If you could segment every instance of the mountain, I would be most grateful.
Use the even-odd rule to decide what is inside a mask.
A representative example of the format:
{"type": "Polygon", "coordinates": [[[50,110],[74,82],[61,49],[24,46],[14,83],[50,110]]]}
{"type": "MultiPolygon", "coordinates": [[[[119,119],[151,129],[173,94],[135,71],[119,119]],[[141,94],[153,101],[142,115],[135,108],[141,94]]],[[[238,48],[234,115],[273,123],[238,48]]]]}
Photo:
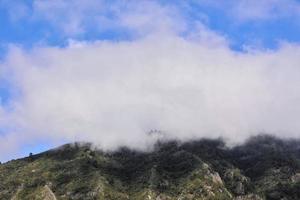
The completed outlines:
{"type": "Polygon", "coordinates": [[[283,140],[267,135],[260,135],[249,139],[244,144],[230,148],[221,140],[204,139],[182,143],[177,141],[160,142],[159,140],[151,152],[141,152],[125,148],[121,148],[114,152],[105,152],[92,148],[89,143],[79,144],[67,144],[61,147],[21,159],[10,161],[0,165],[0,199],[7,200],[65,200],[69,199],[86,200],[98,199],[111,200],[121,200],[125,199],[136,200],[186,200],[193,199],[224,200],[228,199],[241,200],[260,200],[264,199],[273,200],[300,200],[300,140],[283,140]]]}

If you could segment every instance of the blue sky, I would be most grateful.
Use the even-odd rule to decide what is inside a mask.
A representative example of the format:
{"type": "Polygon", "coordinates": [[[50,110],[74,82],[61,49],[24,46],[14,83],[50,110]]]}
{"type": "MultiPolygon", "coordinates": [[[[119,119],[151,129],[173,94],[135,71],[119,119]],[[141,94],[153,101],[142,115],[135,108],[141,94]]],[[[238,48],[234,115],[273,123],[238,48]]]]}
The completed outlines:
{"type": "MultiPolygon", "coordinates": [[[[7,110],[14,109],[13,101],[18,100],[18,87],[12,79],[10,73],[6,73],[9,58],[13,60],[15,55],[12,49],[19,48],[25,54],[37,48],[68,48],[72,42],[78,44],[88,44],[101,41],[117,43],[140,40],[155,33],[171,32],[179,37],[186,39],[198,33],[200,26],[200,35],[205,41],[207,36],[216,40],[222,40],[231,52],[246,53],[252,50],[265,51],[278,51],[283,44],[300,45],[300,0],[259,0],[248,1],[244,0],[212,1],[203,0],[171,1],[166,0],[148,1],[117,1],[91,0],[85,1],[73,0],[69,1],[59,0],[26,0],[16,1],[0,0],[0,58],[2,67],[0,71],[0,96],[2,109],[7,110]]],[[[11,154],[7,156],[0,156],[4,160],[26,155],[30,152],[36,153],[71,140],[63,138],[44,137],[28,142],[19,141],[11,154]]],[[[0,135],[4,138],[11,133],[7,130],[16,129],[22,133],[22,129],[11,124],[0,123],[0,135]]],[[[2,117],[7,118],[7,112],[2,117]]]]}
{"type": "MultiPolygon", "coordinates": [[[[267,3],[260,3],[257,1],[243,5],[240,9],[258,9],[258,14],[254,11],[246,16],[238,13],[237,9],[228,9],[229,6],[238,6],[238,1],[230,0],[228,4],[215,1],[211,1],[212,3],[206,3],[206,1],[197,1],[189,0],[183,5],[182,1],[154,1],[163,6],[171,6],[175,7],[190,25],[189,29],[193,29],[194,21],[200,21],[213,30],[229,39],[232,47],[237,50],[241,50],[246,45],[255,45],[259,44],[262,48],[276,48],[281,41],[296,42],[300,41],[299,15],[297,12],[300,3],[296,0],[281,1],[267,0],[261,1],[267,3]],[[277,11],[280,7],[285,12],[277,11]],[[259,9],[257,7],[267,7],[259,9]]],[[[95,40],[123,40],[132,39],[132,29],[122,25],[115,25],[106,29],[101,27],[97,30],[92,14],[83,13],[89,17],[81,17],[80,25],[86,30],[80,30],[70,33],[63,32],[61,23],[69,23],[64,18],[69,12],[63,13],[59,10],[69,6],[68,5],[56,8],[58,13],[57,18],[53,19],[45,14],[41,14],[39,9],[33,5],[43,1],[23,1],[13,2],[2,0],[0,7],[0,22],[2,27],[0,31],[1,53],[1,57],[3,57],[9,45],[13,44],[20,45],[25,48],[29,48],[40,44],[55,46],[62,46],[66,45],[69,39],[84,40],[94,41],[95,40]]],[[[117,18],[113,12],[101,12],[103,10],[95,8],[94,16],[102,15],[113,20],[117,18]]],[[[57,4],[68,1],[52,1],[57,4]]],[[[108,1],[98,1],[109,5],[108,1]]],[[[118,1],[112,1],[112,4],[117,4],[118,1]]],[[[79,9],[77,12],[85,12],[79,9]]],[[[129,1],[131,5],[134,1],[129,1]]],[[[54,8],[53,16],[56,10],[54,8]]]]}

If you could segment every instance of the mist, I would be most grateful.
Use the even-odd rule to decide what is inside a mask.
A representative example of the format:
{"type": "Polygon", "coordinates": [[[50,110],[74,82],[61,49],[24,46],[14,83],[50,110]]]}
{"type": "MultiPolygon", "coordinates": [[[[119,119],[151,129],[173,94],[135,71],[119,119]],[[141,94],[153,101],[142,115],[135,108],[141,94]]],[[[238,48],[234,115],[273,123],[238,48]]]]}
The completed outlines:
{"type": "Polygon", "coordinates": [[[11,133],[1,138],[4,144],[11,146],[38,139],[61,141],[89,141],[103,149],[112,150],[124,145],[137,149],[144,150],[150,147],[159,139],[175,139],[183,141],[202,138],[223,138],[230,144],[240,143],[250,136],[262,133],[269,133],[282,138],[298,137],[300,130],[300,65],[300,46],[284,43],[276,50],[253,49],[248,51],[238,52],[229,48],[225,40],[202,30],[201,37],[186,38],[170,33],[153,34],[146,37],[130,41],[97,41],[88,43],[73,41],[65,47],[36,47],[30,51],[24,51],[18,47],[12,47],[1,67],[2,74],[10,84],[14,94],[8,104],[1,107],[1,126],[11,133]],[[154,130],[155,134],[148,134],[154,130]]]}

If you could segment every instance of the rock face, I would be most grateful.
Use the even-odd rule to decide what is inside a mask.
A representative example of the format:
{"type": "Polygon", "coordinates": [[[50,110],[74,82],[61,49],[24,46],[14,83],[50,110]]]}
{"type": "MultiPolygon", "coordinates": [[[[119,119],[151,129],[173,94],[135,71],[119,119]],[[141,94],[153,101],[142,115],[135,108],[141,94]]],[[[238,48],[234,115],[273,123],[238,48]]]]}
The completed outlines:
{"type": "Polygon", "coordinates": [[[7,200],[83,200],[110,200],[114,199],[121,200],[220,200],[261,200],[266,199],[274,200],[278,199],[293,200],[300,199],[300,141],[284,141],[268,136],[252,138],[244,144],[231,149],[226,147],[221,140],[202,140],[185,143],[179,143],[175,141],[166,143],[158,142],[152,152],[138,152],[126,148],[122,148],[115,152],[107,153],[91,148],[91,144],[68,144],[59,148],[25,158],[8,162],[0,165],[0,199],[7,200]]]}
{"type": "Polygon", "coordinates": [[[55,195],[49,187],[48,185],[45,185],[42,189],[40,193],[41,194],[37,194],[37,198],[45,200],[57,200],[55,195]]]}

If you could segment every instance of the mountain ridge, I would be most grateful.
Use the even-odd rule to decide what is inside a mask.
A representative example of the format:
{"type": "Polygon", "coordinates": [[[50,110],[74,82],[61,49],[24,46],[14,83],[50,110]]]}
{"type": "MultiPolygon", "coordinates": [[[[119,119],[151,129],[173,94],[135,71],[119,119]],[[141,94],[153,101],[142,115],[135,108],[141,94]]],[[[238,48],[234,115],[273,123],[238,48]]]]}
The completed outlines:
{"type": "Polygon", "coordinates": [[[173,141],[157,142],[153,150],[148,152],[142,152],[123,147],[113,152],[106,152],[93,148],[91,143],[81,143],[68,144],[42,153],[11,161],[0,165],[0,199],[31,199],[56,199],[60,200],[71,199],[146,199],[166,200],[203,199],[224,199],[246,200],[277,199],[292,200],[300,199],[300,140],[284,140],[268,135],[260,135],[251,138],[241,145],[230,148],[220,139],[204,139],[186,142],[173,141]]]}

